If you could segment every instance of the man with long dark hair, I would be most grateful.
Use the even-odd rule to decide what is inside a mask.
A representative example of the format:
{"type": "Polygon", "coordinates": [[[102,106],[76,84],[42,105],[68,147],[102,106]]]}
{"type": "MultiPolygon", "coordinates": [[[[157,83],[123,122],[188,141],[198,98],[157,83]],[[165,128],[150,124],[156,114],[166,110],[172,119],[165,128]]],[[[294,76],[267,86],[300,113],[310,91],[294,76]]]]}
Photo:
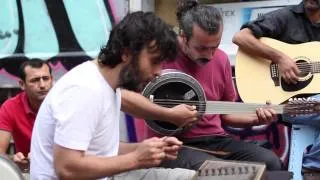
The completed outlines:
{"type": "Polygon", "coordinates": [[[166,120],[173,118],[172,123],[180,124],[195,120],[197,115],[194,106],[180,105],[169,109],[155,105],[141,95],[131,91],[119,89],[140,90],[149,81],[160,73],[162,62],[175,57],[176,53],[176,39],[175,34],[168,25],[152,13],[136,12],[126,16],[123,20],[112,29],[108,43],[101,51],[97,59],[83,63],[70,71],[57,82],[42,104],[37,117],[33,132],[31,150],[31,179],[92,179],[112,177],[114,179],[186,179],[193,177],[194,171],[178,169],[170,170],[157,169],[133,170],[158,166],[163,159],[175,159],[182,142],[173,137],[147,139],[141,143],[130,144],[124,143],[119,143],[119,123],[120,109],[139,117],[154,117],[166,120]]]}

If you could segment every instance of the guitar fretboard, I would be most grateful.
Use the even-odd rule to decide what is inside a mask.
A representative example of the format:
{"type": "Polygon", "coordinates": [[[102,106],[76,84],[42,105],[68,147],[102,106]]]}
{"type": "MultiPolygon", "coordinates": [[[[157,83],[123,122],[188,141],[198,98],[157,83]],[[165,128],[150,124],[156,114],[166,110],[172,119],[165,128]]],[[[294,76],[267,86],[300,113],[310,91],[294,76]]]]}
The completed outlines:
{"type": "Polygon", "coordinates": [[[208,101],[207,100],[205,113],[208,114],[232,114],[251,113],[256,113],[256,109],[258,108],[262,108],[267,107],[271,108],[275,110],[277,114],[283,114],[284,110],[284,105],[268,105],[268,106],[264,104],[246,103],[229,102],[221,101],[208,101]]]}

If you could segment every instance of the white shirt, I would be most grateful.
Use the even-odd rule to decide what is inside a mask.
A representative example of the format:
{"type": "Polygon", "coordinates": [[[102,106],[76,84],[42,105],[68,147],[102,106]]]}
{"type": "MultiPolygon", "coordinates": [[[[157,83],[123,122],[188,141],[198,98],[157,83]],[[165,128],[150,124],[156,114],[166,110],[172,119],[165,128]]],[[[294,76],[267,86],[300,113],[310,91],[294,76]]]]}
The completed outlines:
{"type": "Polygon", "coordinates": [[[50,91],[40,108],[34,125],[31,143],[31,157],[30,174],[32,180],[51,179],[57,179],[53,165],[53,147],[54,143],[70,149],[85,151],[86,154],[109,157],[117,155],[119,146],[119,125],[121,98],[120,89],[114,91],[100,73],[97,66],[93,62],[89,61],[74,68],[61,78],[50,91]]]}

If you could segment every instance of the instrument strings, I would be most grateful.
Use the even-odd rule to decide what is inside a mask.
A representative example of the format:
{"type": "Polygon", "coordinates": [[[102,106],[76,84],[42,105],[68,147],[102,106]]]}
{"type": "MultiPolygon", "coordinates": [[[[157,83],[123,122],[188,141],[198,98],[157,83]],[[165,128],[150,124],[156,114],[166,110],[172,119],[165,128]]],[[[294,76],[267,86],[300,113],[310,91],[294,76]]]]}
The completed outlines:
{"type": "Polygon", "coordinates": [[[296,63],[296,64],[301,71],[304,72],[310,72],[310,70],[315,69],[316,69],[316,71],[320,70],[320,62],[307,63],[305,62],[303,63],[296,63]]]}
{"type": "MultiPolygon", "coordinates": [[[[197,106],[197,108],[198,112],[203,113],[213,113],[218,111],[229,112],[252,112],[256,110],[257,108],[268,107],[272,108],[277,111],[281,111],[283,109],[283,105],[274,105],[254,104],[237,103],[233,102],[216,102],[212,101],[212,102],[197,101],[183,100],[163,99],[154,99],[153,102],[159,105],[166,107],[172,107],[176,105],[183,104],[193,105],[197,106]]],[[[299,108],[294,106],[290,107],[290,106],[285,108],[289,109],[297,109],[299,108]]]]}

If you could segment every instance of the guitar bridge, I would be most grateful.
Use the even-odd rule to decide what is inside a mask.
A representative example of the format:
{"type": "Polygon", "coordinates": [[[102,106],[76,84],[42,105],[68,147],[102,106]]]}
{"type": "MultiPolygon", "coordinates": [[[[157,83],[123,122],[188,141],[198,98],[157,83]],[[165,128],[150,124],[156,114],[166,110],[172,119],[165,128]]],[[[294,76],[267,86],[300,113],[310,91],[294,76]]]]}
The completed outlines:
{"type": "Polygon", "coordinates": [[[278,64],[272,63],[270,65],[270,72],[271,78],[273,81],[275,86],[279,86],[280,84],[280,77],[278,68],[278,64]]]}

